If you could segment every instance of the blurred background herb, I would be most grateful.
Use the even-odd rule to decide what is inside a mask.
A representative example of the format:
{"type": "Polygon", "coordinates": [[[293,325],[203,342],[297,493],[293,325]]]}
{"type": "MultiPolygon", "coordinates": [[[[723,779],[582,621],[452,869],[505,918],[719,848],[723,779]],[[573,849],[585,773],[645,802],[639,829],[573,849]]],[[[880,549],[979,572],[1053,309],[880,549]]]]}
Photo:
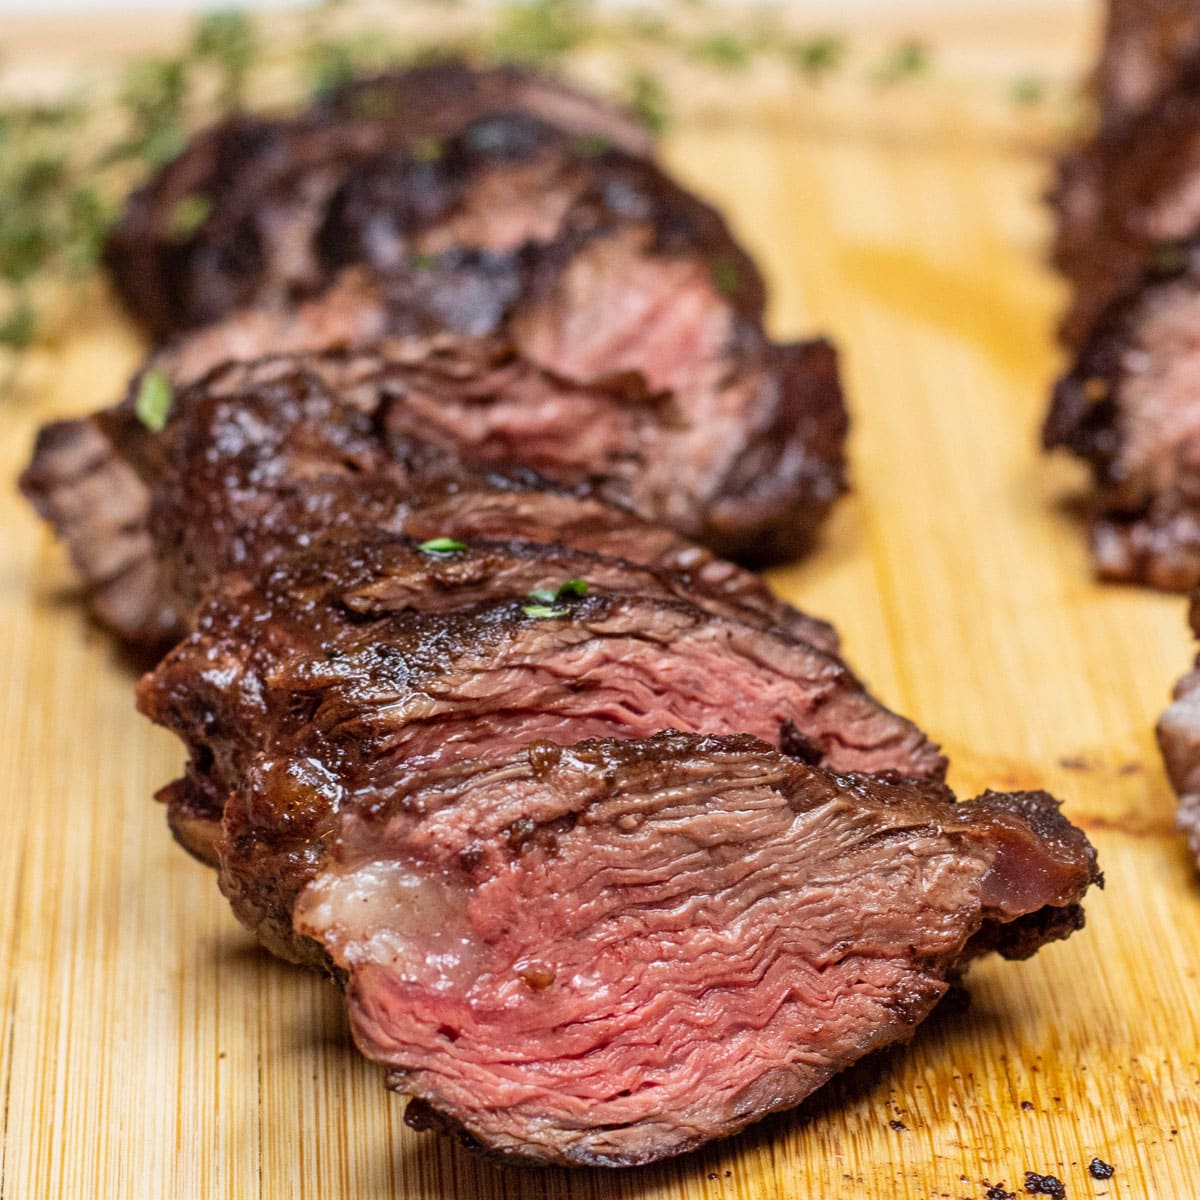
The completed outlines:
{"type": "MultiPolygon", "coordinates": [[[[80,85],[77,94],[55,103],[0,99],[0,347],[11,354],[57,337],[71,312],[62,295],[86,294],[82,285],[97,265],[106,230],[126,192],[148,173],[181,151],[191,131],[220,115],[253,105],[261,78],[271,78],[272,105],[300,103],[308,94],[327,92],[357,73],[454,53],[478,61],[512,60],[572,74],[575,66],[607,55],[623,102],[658,132],[670,126],[676,80],[736,81],[753,68],[781,71],[805,87],[824,86],[837,76],[889,89],[915,85],[935,72],[936,61],[928,43],[907,38],[879,55],[878,46],[868,53],[833,31],[794,29],[795,8],[768,4],[711,5],[705,0],[677,0],[610,6],[591,0],[513,0],[481,8],[466,0],[396,0],[383,18],[368,0],[328,0],[283,19],[228,8],[201,15],[173,52],[141,58],[80,85]],[[398,19],[426,34],[400,36],[398,19]]],[[[1008,100],[1016,113],[1045,103],[1050,89],[1046,80],[1031,75],[1009,82],[1008,100]]],[[[207,214],[200,206],[183,203],[173,218],[181,240],[190,235],[207,214]]]]}

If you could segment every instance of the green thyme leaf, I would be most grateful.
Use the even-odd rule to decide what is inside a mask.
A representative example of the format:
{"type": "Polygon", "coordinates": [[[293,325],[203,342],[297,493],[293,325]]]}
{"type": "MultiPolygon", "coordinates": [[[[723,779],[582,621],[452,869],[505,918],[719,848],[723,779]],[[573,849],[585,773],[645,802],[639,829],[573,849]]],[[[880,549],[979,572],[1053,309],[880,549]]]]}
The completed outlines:
{"type": "Polygon", "coordinates": [[[1046,99],[1047,87],[1045,79],[1037,76],[1029,75],[1018,79],[1013,83],[1010,95],[1012,102],[1019,107],[1034,107],[1041,104],[1046,99]]]}
{"type": "MultiPolygon", "coordinates": [[[[526,598],[530,601],[532,607],[549,609],[559,601],[586,596],[589,590],[589,583],[583,578],[572,578],[565,581],[556,588],[544,587],[536,588],[529,592],[526,598]]],[[[559,615],[567,610],[563,609],[552,615],[559,615]]]]}
{"type": "Polygon", "coordinates": [[[421,552],[437,554],[448,554],[467,550],[467,544],[452,538],[443,536],[425,541],[419,544],[418,548],[421,552]]]}
{"type": "Polygon", "coordinates": [[[800,73],[814,82],[818,82],[835,71],[843,64],[847,49],[844,39],[831,33],[812,37],[795,43],[788,48],[787,55],[800,73]]]}
{"type": "Polygon", "coordinates": [[[573,140],[573,147],[576,153],[582,157],[591,158],[598,157],[613,150],[612,140],[598,133],[593,132],[581,134],[573,140]]]}
{"type": "Polygon", "coordinates": [[[193,33],[192,48],[197,58],[213,63],[221,71],[220,102],[225,108],[238,107],[243,102],[247,77],[259,51],[258,33],[252,18],[244,11],[231,9],[209,12],[200,18],[193,33]]]}
{"type": "Polygon", "coordinates": [[[168,231],[172,240],[176,242],[186,241],[194,235],[212,211],[212,202],[207,196],[192,194],[183,197],[173,206],[168,223],[168,231]]]}
{"type": "Polygon", "coordinates": [[[444,156],[445,150],[443,142],[439,139],[431,137],[417,138],[411,145],[410,154],[417,162],[437,162],[444,156]]]}
{"type": "Polygon", "coordinates": [[[692,48],[692,57],[698,61],[729,71],[739,71],[748,66],[751,58],[751,49],[745,41],[728,32],[709,34],[701,39],[692,48]]]}
{"type": "Polygon", "coordinates": [[[719,259],[712,263],[710,270],[714,285],[723,297],[727,298],[736,294],[741,282],[741,273],[737,264],[729,259],[719,259]]]}
{"type": "Polygon", "coordinates": [[[560,617],[566,615],[568,611],[565,607],[554,607],[543,604],[531,604],[523,606],[522,611],[528,617],[535,619],[547,619],[560,617]]]}
{"type": "Polygon", "coordinates": [[[26,349],[33,341],[37,330],[37,318],[34,309],[26,300],[22,300],[0,323],[0,346],[19,351],[26,349]]]}
{"type": "Polygon", "coordinates": [[[513,0],[502,8],[499,21],[493,37],[494,49],[500,57],[526,61],[544,62],[559,58],[575,48],[587,34],[587,0],[513,0]]]}
{"type": "Polygon", "coordinates": [[[135,414],[144,426],[152,432],[158,433],[165,427],[173,402],[173,392],[170,382],[165,374],[158,370],[153,369],[146,372],[141,379],[135,401],[135,414]]]}
{"type": "Polygon", "coordinates": [[[914,40],[909,40],[899,44],[887,55],[874,72],[874,82],[881,86],[888,86],[912,80],[929,74],[932,66],[932,58],[929,48],[921,42],[914,40]]]}
{"type": "Polygon", "coordinates": [[[660,133],[667,127],[668,119],[666,94],[660,79],[647,71],[637,71],[631,77],[629,83],[629,105],[635,116],[652,132],[660,133]]]}

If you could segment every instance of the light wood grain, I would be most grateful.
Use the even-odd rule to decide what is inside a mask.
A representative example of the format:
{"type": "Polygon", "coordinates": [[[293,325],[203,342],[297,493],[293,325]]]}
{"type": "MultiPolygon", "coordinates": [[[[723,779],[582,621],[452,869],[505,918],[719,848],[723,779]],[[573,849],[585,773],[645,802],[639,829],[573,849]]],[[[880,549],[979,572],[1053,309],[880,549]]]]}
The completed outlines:
{"type": "MultiPolygon", "coordinates": [[[[1200,889],[1172,827],[1173,803],[1152,744],[1151,723],[1190,653],[1181,600],[1092,584],[1080,531],[1063,504],[1082,483],[1075,467],[1040,461],[1034,435],[1055,359],[1048,331],[1063,297],[1042,266],[1044,165],[1010,115],[968,84],[940,83],[883,101],[847,91],[816,99],[777,81],[736,109],[700,95],[666,146],[671,165],[725,206],[770,273],[778,330],[829,329],[843,345],[853,410],[856,493],[839,510],[817,555],[771,577],[782,593],[839,622],[851,657],[881,693],[947,744],[958,788],[1049,786],[1095,837],[1110,884],[1090,902],[1088,930],[1025,964],[986,963],[971,975],[972,1007],[936,1015],[909,1046],[850,1073],[801,1110],[683,1160],[625,1174],[501,1173],[443,1142],[406,1131],[400,1102],[349,1045],[338,995],[328,985],[259,954],[228,912],[209,874],[172,845],[150,793],[179,765],[179,747],[132,711],[133,668],[81,616],[62,555],[7,486],[0,490],[0,914],[0,1194],[5,1200],[115,1198],[571,1198],[644,1200],[983,1197],[986,1181],[1018,1187],[1026,1169],[1058,1174],[1072,1196],[1194,1198],[1200,1191],[1200,889]],[[1118,1166],[1110,1184],[1090,1181],[1085,1165],[1096,1154],[1118,1166]]],[[[23,462],[38,418],[92,408],[117,393],[138,345],[108,307],[99,304],[58,353],[29,364],[20,393],[0,410],[0,474],[10,480],[23,462]]],[[[1013,65],[1047,52],[1045,27],[1016,11],[995,42],[1013,65]]],[[[1080,62],[1090,31],[1073,17],[1053,34],[1062,63],[1080,62]]]]}

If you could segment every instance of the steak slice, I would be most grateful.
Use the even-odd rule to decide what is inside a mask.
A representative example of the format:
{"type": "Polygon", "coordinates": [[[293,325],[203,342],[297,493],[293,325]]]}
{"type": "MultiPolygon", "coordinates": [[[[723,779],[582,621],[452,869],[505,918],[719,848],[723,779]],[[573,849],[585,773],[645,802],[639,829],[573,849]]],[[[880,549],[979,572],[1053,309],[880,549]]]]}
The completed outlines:
{"type": "Polygon", "coordinates": [[[1191,59],[1175,82],[1155,103],[1111,130],[1101,130],[1086,148],[1067,161],[1057,197],[1060,221],[1053,259],[1074,287],[1074,299],[1061,328],[1065,342],[1077,347],[1085,341],[1108,305],[1136,287],[1146,267],[1152,267],[1160,254],[1175,255],[1170,243],[1190,239],[1200,231],[1200,192],[1195,183],[1200,167],[1200,61],[1191,59]]]}
{"type": "Polygon", "coordinates": [[[106,243],[105,262],[128,309],[155,339],[208,322],[253,302],[286,303],[320,282],[311,246],[332,195],[353,166],[384,151],[444,137],[493,111],[526,111],[580,139],[602,138],[636,156],[652,149],[648,133],[633,119],[554,80],[512,67],[478,70],[449,61],[352,83],[299,117],[285,120],[236,115],[197,135],[182,154],[132,195],[106,243]],[[198,208],[205,215],[194,229],[180,215],[198,208]]]}
{"type": "MultiPolygon", "coordinates": [[[[1200,864],[1200,657],[1194,669],[1182,678],[1175,687],[1173,702],[1161,716],[1156,729],[1158,742],[1170,780],[1179,798],[1178,827],[1187,835],[1191,851],[1200,864]]],[[[1200,638],[1200,591],[1193,591],[1190,606],[1190,622],[1193,632],[1200,638]]]]}
{"type": "MultiPolygon", "coordinates": [[[[687,490],[661,491],[650,507],[634,499],[633,506],[724,554],[753,564],[797,556],[808,547],[825,513],[845,488],[844,442],[848,425],[834,351],[825,341],[773,345],[762,331],[763,285],[756,270],[715,211],[676,185],[648,161],[607,146],[583,151],[577,138],[528,115],[509,113],[477,120],[433,147],[399,148],[356,162],[328,205],[318,233],[306,228],[302,252],[289,242],[289,258],[307,264],[284,296],[244,295],[226,320],[170,347],[159,362],[178,382],[190,382],[221,362],[272,353],[366,346],[384,335],[453,333],[501,338],[531,362],[559,377],[622,392],[629,405],[658,392],[671,401],[670,414],[690,428],[685,476],[706,499],[699,504],[687,490]],[[316,295],[317,299],[292,312],[285,301],[316,295]]],[[[245,229],[236,244],[258,245],[262,238],[245,229]]]]}
{"type": "Polygon", "coordinates": [[[1200,245],[1178,246],[1172,259],[1144,278],[1139,289],[1109,307],[1068,373],[1058,383],[1043,435],[1046,448],[1065,447],[1091,464],[1097,492],[1092,530],[1093,559],[1101,577],[1184,591],[1200,582],[1200,245]]]}
{"type": "Polygon", "coordinates": [[[978,946],[997,942],[988,926],[1030,923],[1037,941],[1079,928],[1081,895],[1099,879],[1093,850],[1045,793],[987,796],[955,807],[939,785],[879,776],[839,776],[781,755],[753,738],[664,734],[635,742],[590,741],[566,748],[539,742],[507,758],[403,775],[365,760],[350,773],[325,864],[296,905],[296,927],[322,942],[345,974],[354,1036],[364,1054],[389,1066],[388,1086],[413,1097],[409,1123],[450,1125],[477,1147],[505,1156],[566,1165],[630,1166],[685,1151],[797,1103],[861,1055],[910,1036],[978,946]]]}
{"type": "MultiPolygon", "coordinates": [[[[134,415],[132,400],[95,418],[48,427],[21,486],[67,541],[86,581],[96,588],[96,612],[126,638],[157,644],[186,630],[203,592],[225,571],[259,568],[323,531],[408,531],[420,540],[442,536],[554,542],[651,567],[702,604],[738,604],[828,649],[837,650],[833,628],[774,599],[761,580],[673,532],[599,499],[587,485],[559,489],[533,472],[503,461],[501,470],[473,471],[462,465],[446,439],[439,448],[414,436],[413,420],[402,438],[386,433],[379,413],[390,388],[420,387],[421,371],[408,378],[400,355],[401,372],[375,389],[361,386],[356,374],[379,363],[373,356],[331,357],[323,368],[337,387],[331,387],[300,358],[224,368],[211,379],[177,393],[164,432],[154,435],[134,415]]],[[[443,359],[439,388],[507,386],[495,371],[472,384],[455,375],[476,370],[469,358],[456,366],[453,352],[443,359]]]]}
{"type": "Polygon", "coordinates": [[[691,603],[635,569],[558,547],[490,545],[441,557],[393,537],[360,542],[348,537],[284,560],[257,582],[230,576],[201,608],[196,628],[139,686],[139,708],[180,737],[191,755],[185,778],[164,791],[173,830],[187,848],[208,862],[220,856],[223,888],[241,917],[275,953],[310,963],[321,959],[290,932],[290,902],[321,855],[336,804],[313,780],[352,761],[386,760],[400,769],[420,771],[463,758],[501,757],[537,739],[559,742],[591,737],[640,738],[667,728],[718,733],[751,733],[803,758],[841,770],[887,770],[940,780],[946,763],[919,729],[878,704],[839,659],[762,621],[691,603]],[[531,602],[533,588],[558,586],[588,570],[588,594],[531,602]],[[212,849],[224,814],[224,843],[212,849]]]}
{"type": "Polygon", "coordinates": [[[1101,110],[1101,127],[1110,130],[1148,109],[1174,84],[1189,59],[1200,50],[1200,10],[1193,0],[1109,0],[1103,53],[1095,84],[1101,110]]]}

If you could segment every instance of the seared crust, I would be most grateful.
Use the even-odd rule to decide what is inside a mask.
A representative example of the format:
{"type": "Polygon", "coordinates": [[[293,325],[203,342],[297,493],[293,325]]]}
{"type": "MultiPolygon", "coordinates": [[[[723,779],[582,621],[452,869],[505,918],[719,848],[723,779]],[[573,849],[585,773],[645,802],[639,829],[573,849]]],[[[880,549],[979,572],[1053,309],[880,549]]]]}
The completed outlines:
{"type": "Polygon", "coordinates": [[[453,1133],[501,1158],[573,1166],[628,1166],[681,1152],[798,1102],[851,1060],[910,1034],[968,959],[986,947],[1022,955],[1079,927],[1081,896],[1099,880],[1093,849],[1045,793],[995,794],[955,807],[941,785],[884,775],[840,776],[790,760],[752,738],[666,734],[643,740],[533,746],[512,757],[397,776],[387,763],[354,766],[322,872],[299,899],[296,927],[321,939],[347,976],[353,1028],[361,1049],[390,1067],[389,1085],[414,1097],[409,1123],[453,1133]],[[863,911],[831,924],[829,897],[863,890],[863,911]],[[664,987],[672,996],[668,1028],[659,1001],[664,987]]]}
{"type": "Polygon", "coordinates": [[[916,727],[877,704],[839,659],[775,628],[767,618],[721,599],[698,597],[668,574],[560,546],[481,542],[446,557],[423,551],[408,537],[360,535],[329,539],[308,552],[284,557],[255,584],[230,578],[201,608],[196,629],[139,686],[139,709],[180,736],[191,753],[187,776],[161,796],[171,806],[183,805],[190,849],[221,863],[223,887],[240,915],[276,954],[319,965],[324,958],[290,932],[290,902],[318,863],[336,804],[312,778],[316,765],[400,753],[418,765],[436,755],[484,754],[486,745],[519,745],[536,736],[557,740],[589,728],[635,738],[646,725],[754,731],[787,748],[798,730],[823,763],[941,778],[946,762],[916,727]],[[569,579],[587,579],[587,591],[526,611],[531,590],[557,587],[569,579]],[[717,706],[703,699],[706,688],[724,700],[717,706]],[[208,846],[200,834],[207,799],[208,846]]]}
{"type": "Polygon", "coordinates": [[[285,302],[318,285],[309,244],[319,228],[328,201],[351,167],[390,148],[402,151],[413,143],[445,137],[480,117],[498,110],[528,112],[577,136],[598,135],[636,155],[652,148],[645,130],[620,112],[554,81],[516,68],[477,70],[450,61],[353,83],[296,119],[270,119],[236,115],[196,136],[186,151],[132,196],[106,244],[105,261],[129,310],[156,340],[212,320],[253,302],[285,302]],[[209,208],[196,230],[180,229],[177,215],[181,203],[198,199],[209,208]]]}
{"type": "Polygon", "coordinates": [[[1058,383],[1042,436],[1046,449],[1065,447],[1091,465],[1097,490],[1092,521],[1092,549],[1097,571],[1104,578],[1182,591],[1200,582],[1200,394],[1195,383],[1200,360],[1194,332],[1200,313],[1200,257],[1194,243],[1172,247],[1171,256],[1143,277],[1136,290],[1107,308],[1070,370],[1058,383]]]}

